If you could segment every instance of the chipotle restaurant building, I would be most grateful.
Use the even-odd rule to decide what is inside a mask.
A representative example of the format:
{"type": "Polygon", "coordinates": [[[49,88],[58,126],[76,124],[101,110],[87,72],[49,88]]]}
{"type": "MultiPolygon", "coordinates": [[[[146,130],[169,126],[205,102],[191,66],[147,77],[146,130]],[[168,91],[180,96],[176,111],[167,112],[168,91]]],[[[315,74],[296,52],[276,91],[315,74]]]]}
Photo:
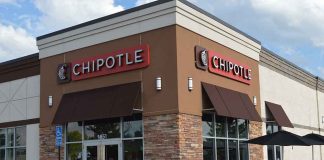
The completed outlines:
{"type": "Polygon", "coordinates": [[[324,81],[293,64],[261,46],[260,42],[184,0],[166,0],[151,3],[48,34],[37,38],[39,53],[0,63],[0,160],[23,159],[32,160],[36,159],[49,160],[57,159],[72,160],[89,160],[106,159],[110,160],[173,159],[236,160],[268,160],[323,159],[323,150],[321,146],[289,147],[248,145],[243,141],[282,130],[286,130],[301,135],[312,133],[323,134],[324,124],[324,81]],[[58,137],[55,131],[57,126],[63,126],[63,139],[59,149],[56,145],[58,137]]]}
{"type": "MultiPolygon", "coordinates": [[[[261,43],[184,0],[166,0],[151,3],[38,37],[37,44],[39,49],[40,71],[39,157],[44,160],[61,158],[67,160],[86,160],[107,159],[112,160],[171,159],[264,160],[264,147],[256,145],[247,145],[244,141],[265,134],[261,116],[260,86],[259,71],[261,43]],[[62,125],[64,133],[63,143],[59,150],[55,145],[55,129],[56,125],[62,125]]],[[[283,124],[292,127],[287,115],[279,108],[283,124]]],[[[271,117],[277,118],[270,112],[271,117]]]]}
{"type": "Polygon", "coordinates": [[[200,9],[185,1],[173,0],[155,2],[101,18],[36,38],[39,49],[40,67],[40,159],[58,159],[58,150],[55,146],[55,125],[64,125],[64,142],[60,150],[61,158],[66,160],[107,159],[119,160],[162,159],[262,159],[262,146],[248,145],[242,142],[248,139],[262,135],[259,100],[260,95],[259,72],[259,54],[261,47],[260,43],[254,39],[224,23],[200,9]]]}

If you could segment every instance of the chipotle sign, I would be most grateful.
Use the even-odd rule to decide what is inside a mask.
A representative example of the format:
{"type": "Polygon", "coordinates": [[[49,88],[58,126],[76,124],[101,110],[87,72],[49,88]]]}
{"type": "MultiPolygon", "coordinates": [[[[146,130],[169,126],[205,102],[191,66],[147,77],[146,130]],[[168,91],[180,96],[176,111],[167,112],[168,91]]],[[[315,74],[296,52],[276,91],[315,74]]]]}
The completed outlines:
{"type": "Polygon", "coordinates": [[[64,83],[68,82],[67,78],[71,77],[70,80],[75,81],[90,78],[106,75],[138,69],[147,67],[150,63],[150,53],[148,45],[142,45],[134,47],[120,50],[100,55],[73,61],[64,65],[59,65],[58,70],[58,83],[64,83]],[[67,67],[61,67],[63,66],[69,66],[67,67]],[[71,76],[66,75],[67,73],[71,76]]]}
{"type": "Polygon", "coordinates": [[[216,74],[236,80],[247,84],[250,84],[252,77],[252,71],[248,65],[243,64],[238,61],[225,56],[219,52],[211,51],[199,46],[195,46],[195,53],[196,67],[203,70],[209,70],[209,72],[216,74]]]}

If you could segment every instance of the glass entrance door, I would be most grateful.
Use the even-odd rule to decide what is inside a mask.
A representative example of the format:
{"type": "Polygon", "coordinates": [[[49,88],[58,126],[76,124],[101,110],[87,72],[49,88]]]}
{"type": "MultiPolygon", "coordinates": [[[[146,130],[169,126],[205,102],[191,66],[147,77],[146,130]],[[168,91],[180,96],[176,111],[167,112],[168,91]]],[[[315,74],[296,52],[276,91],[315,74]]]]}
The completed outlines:
{"type": "Polygon", "coordinates": [[[83,160],[121,160],[122,158],[121,151],[121,142],[119,141],[96,141],[92,142],[86,142],[84,146],[83,156],[83,160]]]}

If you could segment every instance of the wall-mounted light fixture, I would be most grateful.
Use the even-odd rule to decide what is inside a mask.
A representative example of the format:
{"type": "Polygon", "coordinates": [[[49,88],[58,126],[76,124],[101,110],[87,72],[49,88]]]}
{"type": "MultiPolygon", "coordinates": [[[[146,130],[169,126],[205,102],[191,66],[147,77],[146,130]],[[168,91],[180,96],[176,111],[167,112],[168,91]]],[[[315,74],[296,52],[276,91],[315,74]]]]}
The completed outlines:
{"type": "Polygon", "coordinates": [[[255,96],[253,96],[253,103],[256,107],[257,103],[257,97],[255,96]]]}
{"type": "Polygon", "coordinates": [[[324,116],[322,116],[322,122],[324,125],[324,116]]]}
{"type": "Polygon", "coordinates": [[[156,80],[156,90],[160,91],[161,89],[162,91],[162,81],[161,77],[157,77],[156,80]]]}
{"type": "Polygon", "coordinates": [[[189,77],[188,78],[188,90],[191,91],[193,90],[193,78],[189,77]]]}
{"type": "Polygon", "coordinates": [[[53,106],[53,97],[52,96],[48,96],[48,106],[51,107],[53,106]]]}

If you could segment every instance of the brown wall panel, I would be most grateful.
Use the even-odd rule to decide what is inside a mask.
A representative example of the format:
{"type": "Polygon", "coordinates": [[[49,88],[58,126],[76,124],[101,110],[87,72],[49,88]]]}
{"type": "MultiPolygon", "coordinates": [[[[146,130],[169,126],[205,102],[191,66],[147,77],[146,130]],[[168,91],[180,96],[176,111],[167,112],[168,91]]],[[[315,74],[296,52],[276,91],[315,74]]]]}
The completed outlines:
{"type": "MultiPolygon", "coordinates": [[[[178,112],[177,85],[177,72],[176,65],[177,61],[176,56],[176,39],[175,41],[176,30],[176,26],[171,26],[156,30],[155,30],[100,44],[80,49],[55,56],[46,58],[41,60],[41,114],[40,119],[41,127],[45,127],[51,124],[63,94],[68,93],[103,87],[126,83],[138,81],[142,81],[143,95],[143,103],[144,115],[155,115],[167,113],[174,113],[178,112]],[[56,70],[58,65],[62,63],[102,54],[139,45],[141,44],[147,44],[150,46],[151,60],[151,64],[147,68],[120,73],[72,82],[65,84],[57,84],[56,79],[56,70]],[[158,75],[162,77],[162,91],[156,91],[155,86],[155,79],[158,75]],[[49,108],[48,105],[48,96],[53,96],[53,107],[49,108]]],[[[90,105],[88,109],[92,109],[90,105]]],[[[72,112],[70,116],[74,116],[72,112]]]]}
{"type": "MultiPolygon", "coordinates": [[[[143,91],[142,95],[144,114],[145,116],[152,115],[157,115],[169,113],[183,113],[197,115],[202,115],[202,93],[201,82],[205,82],[241,92],[247,93],[252,100],[253,95],[258,97],[258,104],[260,103],[258,62],[237,52],[179,26],[175,25],[163,28],[96,45],[80,49],[55,56],[47,58],[41,60],[41,126],[47,126],[51,124],[63,94],[68,93],[109,86],[138,81],[142,81],[142,85],[143,91]],[[120,73],[62,84],[57,84],[56,79],[56,69],[59,64],[88,57],[107,53],[113,51],[138,45],[141,44],[149,44],[151,56],[151,64],[147,68],[120,73]],[[251,67],[252,71],[252,80],[250,85],[245,84],[234,80],[211,73],[207,71],[200,70],[195,67],[194,54],[194,49],[195,45],[199,45],[211,50],[219,52],[228,57],[236,60],[251,67]],[[156,91],[155,86],[155,77],[162,76],[162,91],[156,91]],[[192,77],[194,82],[194,88],[192,92],[188,91],[188,77],[192,77]],[[53,96],[53,108],[48,108],[48,96],[53,96]]],[[[260,113],[259,104],[256,109],[260,113]]]]}
{"type": "Polygon", "coordinates": [[[6,62],[0,63],[0,83],[6,82],[18,79],[25,78],[30,76],[39,75],[40,73],[40,63],[38,57],[38,53],[34,54],[19,58],[12,60],[6,62]]]}
{"type": "MultiPolygon", "coordinates": [[[[180,112],[189,114],[200,115],[202,114],[202,91],[201,82],[212,84],[240,92],[247,93],[252,100],[252,96],[257,96],[258,100],[258,104],[260,104],[259,81],[259,75],[258,62],[248,57],[211,40],[197,34],[181,27],[177,25],[177,53],[178,65],[177,63],[178,71],[178,86],[179,100],[178,100],[180,112]],[[251,84],[249,85],[218,75],[211,73],[208,71],[204,71],[196,68],[195,64],[194,49],[195,45],[199,45],[206,48],[206,49],[218,52],[226,56],[227,57],[249,66],[252,70],[252,77],[251,84]],[[193,91],[188,91],[188,77],[193,77],[194,87],[193,91]]],[[[257,110],[260,114],[260,106],[258,105],[257,110]]]]}

